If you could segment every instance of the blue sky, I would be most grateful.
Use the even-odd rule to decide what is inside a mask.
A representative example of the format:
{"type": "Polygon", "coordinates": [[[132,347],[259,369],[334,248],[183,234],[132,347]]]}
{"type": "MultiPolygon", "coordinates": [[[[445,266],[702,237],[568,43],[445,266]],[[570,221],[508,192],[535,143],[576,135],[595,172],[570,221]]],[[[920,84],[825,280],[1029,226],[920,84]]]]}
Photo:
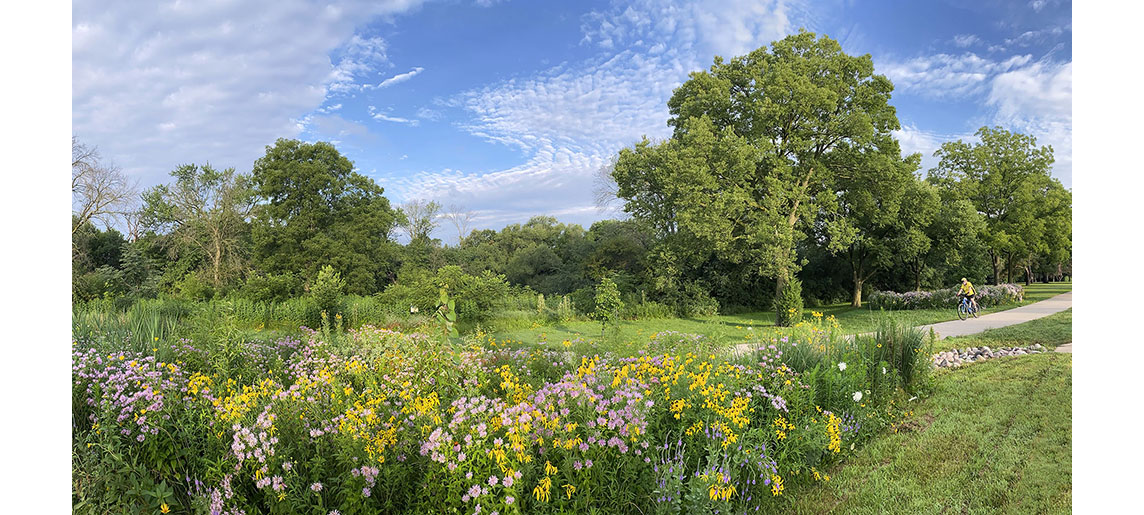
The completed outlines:
{"type": "MultiPolygon", "coordinates": [[[[594,176],[619,149],[646,137],[668,136],[666,101],[689,72],[709,67],[714,55],[738,56],[803,28],[838,39],[849,54],[872,54],[876,71],[893,80],[904,151],[924,153],[923,170],[934,166],[932,152],[944,141],[969,138],[983,124],[1032,134],[1056,150],[1055,177],[1072,187],[1072,9],[1070,1],[750,1],[728,0],[579,2],[422,0],[311,2],[305,0],[124,2],[108,7],[103,2],[75,1],[72,20],[73,133],[147,186],[168,181],[167,173],[181,163],[209,163],[245,172],[277,137],[332,141],[359,169],[382,185],[393,203],[421,198],[472,211],[476,228],[499,228],[543,213],[584,225],[619,213],[596,208],[593,198],[594,176]]],[[[437,236],[452,241],[444,227],[437,236]]]]}

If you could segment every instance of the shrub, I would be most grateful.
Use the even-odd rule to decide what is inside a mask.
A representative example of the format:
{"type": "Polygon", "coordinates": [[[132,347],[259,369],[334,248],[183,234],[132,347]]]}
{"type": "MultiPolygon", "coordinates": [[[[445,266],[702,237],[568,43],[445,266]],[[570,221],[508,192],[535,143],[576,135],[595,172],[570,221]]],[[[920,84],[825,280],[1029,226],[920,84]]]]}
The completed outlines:
{"type": "Polygon", "coordinates": [[[602,325],[602,335],[606,328],[609,322],[614,322],[619,319],[620,311],[624,305],[617,286],[613,280],[608,276],[604,276],[596,289],[595,302],[595,309],[593,312],[593,318],[600,321],[602,325]]]}
{"type": "MultiPolygon", "coordinates": [[[[948,288],[931,291],[912,291],[904,293],[898,293],[890,291],[883,291],[873,292],[868,299],[869,306],[874,309],[898,310],[956,308],[959,301],[957,295],[959,288],[948,288]]],[[[1015,284],[1005,283],[1005,284],[976,287],[978,305],[984,308],[1019,302],[1023,299],[1023,287],[1015,284]]]]}
{"type": "Polygon", "coordinates": [[[310,296],[314,301],[320,311],[324,311],[331,317],[342,312],[341,296],[345,288],[345,282],[338,273],[329,265],[325,265],[320,270],[313,284],[310,288],[310,296]]]}
{"type": "Polygon", "coordinates": [[[774,304],[774,308],[776,312],[776,325],[782,327],[795,326],[802,318],[803,305],[801,294],[801,281],[793,277],[778,294],[775,299],[774,304]]]}
{"type": "Polygon", "coordinates": [[[196,272],[190,272],[181,279],[175,282],[172,289],[177,297],[183,300],[192,301],[203,301],[211,299],[214,295],[214,288],[202,278],[200,273],[196,272]]]}
{"type": "Polygon", "coordinates": [[[291,273],[275,274],[254,273],[248,277],[238,293],[241,297],[258,302],[281,302],[296,296],[301,293],[302,283],[301,279],[291,273]]]}

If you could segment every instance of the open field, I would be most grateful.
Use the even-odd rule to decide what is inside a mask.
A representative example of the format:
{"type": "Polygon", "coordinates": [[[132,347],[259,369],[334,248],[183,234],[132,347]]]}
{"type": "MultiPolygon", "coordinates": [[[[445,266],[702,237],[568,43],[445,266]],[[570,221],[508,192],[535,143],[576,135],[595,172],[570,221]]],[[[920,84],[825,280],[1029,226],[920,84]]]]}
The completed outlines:
{"type": "MultiPolygon", "coordinates": [[[[621,341],[639,341],[656,332],[671,331],[700,334],[735,341],[750,339],[764,331],[776,331],[773,311],[703,317],[623,321],[610,338],[621,341]]],[[[886,311],[850,307],[847,303],[804,309],[804,319],[812,318],[814,312],[822,313],[824,317],[834,316],[845,334],[857,334],[873,331],[880,319],[888,316],[907,326],[918,326],[957,319],[953,309],[929,309],[886,311]]],[[[558,342],[577,339],[599,339],[601,335],[601,324],[591,321],[575,321],[569,323],[495,332],[495,338],[529,342],[558,342]]],[[[1025,301],[983,310],[981,314],[988,314],[1029,304],[1071,291],[1071,282],[1067,283],[1034,284],[1025,288],[1025,301]]]]}

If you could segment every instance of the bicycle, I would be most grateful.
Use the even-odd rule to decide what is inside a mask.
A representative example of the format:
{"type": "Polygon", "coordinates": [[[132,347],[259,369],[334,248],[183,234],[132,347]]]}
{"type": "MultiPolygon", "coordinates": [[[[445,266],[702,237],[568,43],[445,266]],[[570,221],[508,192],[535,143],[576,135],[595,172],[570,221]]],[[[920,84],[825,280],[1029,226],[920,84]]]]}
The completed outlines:
{"type": "Polygon", "coordinates": [[[957,309],[959,320],[965,320],[970,316],[977,319],[979,309],[974,307],[973,305],[965,295],[958,295],[961,299],[957,309]]]}

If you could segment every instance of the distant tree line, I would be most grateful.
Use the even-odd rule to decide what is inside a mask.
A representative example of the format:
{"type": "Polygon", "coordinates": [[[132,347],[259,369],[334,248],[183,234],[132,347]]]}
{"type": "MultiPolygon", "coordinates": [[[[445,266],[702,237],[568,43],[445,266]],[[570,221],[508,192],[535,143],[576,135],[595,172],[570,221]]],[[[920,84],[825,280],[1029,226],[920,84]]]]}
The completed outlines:
{"type": "Polygon", "coordinates": [[[717,57],[709,70],[692,73],[668,101],[672,136],[662,141],[644,140],[620,151],[604,176],[628,216],[583,227],[543,215],[498,230],[471,230],[476,214],[424,198],[393,207],[375,181],[354,171],[353,164],[330,144],[280,139],[255,162],[249,175],[189,163],[173,170],[171,182],[141,192],[93,150],[73,139],[73,289],[76,300],[166,295],[191,299],[238,296],[265,302],[306,295],[325,266],[343,282],[345,293],[368,296],[409,290],[436,297],[436,287],[413,288],[450,279],[488,296],[515,292],[570,297],[585,314],[594,310],[597,286],[606,278],[632,302],[657,302],[685,315],[732,309],[771,309],[847,301],[857,307],[871,289],[903,291],[950,286],[963,276],[977,283],[1058,280],[1071,272],[1071,192],[1050,176],[1054,152],[1028,135],[982,126],[973,142],[947,142],[934,154],[941,162],[923,178],[919,173],[920,154],[903,156],[892,131],[901,128],[890,100],[893,84],[874,72],[870,56],[847,56],[833,39],[803,32],[728,61],[717,57]],[[459,243],[447,246],[433,235],[442,229],[455,231],[459,243]],[[396,242],[399,231],[410,238],[406,244],[396,242]],[[128,227],[126,236],[112,226],[128,227]]]}

